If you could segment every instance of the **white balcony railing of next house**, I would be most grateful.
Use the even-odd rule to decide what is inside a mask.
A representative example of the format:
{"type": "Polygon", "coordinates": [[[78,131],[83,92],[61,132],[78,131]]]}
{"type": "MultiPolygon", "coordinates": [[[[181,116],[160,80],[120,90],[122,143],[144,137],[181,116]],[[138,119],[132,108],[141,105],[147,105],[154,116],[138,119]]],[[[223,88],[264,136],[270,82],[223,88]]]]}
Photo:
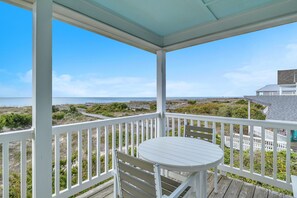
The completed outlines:
{"type": "MultiPolygon", "coordinates": [[[[112,178],[112,149],[116,148],[132,155],[137,156],[138,145],[145,140],[157,137],[157,120],[161,114],[155,113],[142,115],[73,124],[57,126],[53,126],[53,197],[66,197],[74,195],[107,179],[112,178]]],[[[265,148],[265,129],[274,130],[282,129],[290,133],[290,130],[297,129],[297,123],[289,122],[280,122],[264,121],[218,117],[180,114],[166,113],[166,136],[183,136],[185,125],[189,124],[208,127],[212,127],[218,136],[217,142],[225,152],[225,158],[219,169],[224,172],[228,172],[287,190],[292,190],[290,182],[291,168],[291,159],[290,136],[287,136],[286,149],[281,151],[285,156],[282,166],[285,166],[285,173],[281,176],[278,175],[279,153],[277,147],[277,135],[274,135],[274,139],[271,152],[273,157],[272,168],[272,172],[268,171],[265,166],[267,154],[265,148]],[[262,130],[260,151],[254,149],[256,142],[254,142],[253,127],[261,127],[262,130]],[[247,134],[250,138],[250,149],[244,149],[244,138],[247,134]],[[234,147],[234,137],[239,137],[238,148],[234,147]],[[229,148],[225,143],[225,136],[230,136],[229,143],[229,148]],[[260,163],[260,168],[256,165],[260,163]],[[250,133],[246,132],[250,129],[250,133]]],[[[0,134],[1,158],[0,173],[1,177],[0,184],[1,191],[0,196],[7,197],[15,193],[17,197],[23,197],[30,196],[32,189],[31,175],[32,169],[31,143],[33,135],[33,130],[20,131],[0,134]]]]}

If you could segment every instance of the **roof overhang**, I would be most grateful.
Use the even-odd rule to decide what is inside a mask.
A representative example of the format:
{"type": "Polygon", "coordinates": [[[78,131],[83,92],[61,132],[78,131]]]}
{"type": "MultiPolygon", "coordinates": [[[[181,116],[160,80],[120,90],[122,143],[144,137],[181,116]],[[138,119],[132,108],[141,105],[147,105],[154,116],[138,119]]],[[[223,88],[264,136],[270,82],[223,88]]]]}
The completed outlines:
{"type": "MultiPolygon", "coordinates": [[[[148,1],[130,0],[124,0],[120,1],[114,0],[54,0],[54,17],[57,19],[105,36],[128,44],[154,53],[159,50],[171,51],[208,42],[233,36],[290,23],[297,21],[297,0],[251,0],[247,1],[239,0],[190,0],[186,1],[172,0],[165,0],[161,1],[155,0],[148,1]]],[[[3,0],[27,9],[32,9],[33,0],[3,0]]]]}

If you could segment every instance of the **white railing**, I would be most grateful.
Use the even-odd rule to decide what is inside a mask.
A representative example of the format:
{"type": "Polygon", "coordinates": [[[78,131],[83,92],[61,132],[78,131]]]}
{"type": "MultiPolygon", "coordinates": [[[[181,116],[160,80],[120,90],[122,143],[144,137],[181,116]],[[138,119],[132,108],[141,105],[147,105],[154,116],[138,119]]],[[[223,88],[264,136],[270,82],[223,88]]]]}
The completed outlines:
{"type": "Polygon", "coordinates": [[[18,169],[19,181],[20,185],[20,189],[19,189],[21,197],[26,197],[27,191],[27,162],[32,162],[32,158],[28,155],[27,150],[27,141],[32,139],[33,135],[33,129],[25,130],[15,132],[5,133],[0,133],[0,143],[2,155],[1,156],[2,165],[0,165],[0,171],[2,174],[2,181],[0,193],[0,197],[9,197],[9,189],[10,185],[9,181],[10,177],[10,170],[15,168],[13,167],[16,163],[19,167],[18,169]],[[12,159],[18,160],[18,162],[10,163],[12,159]],[[14,156],[13,155],[11,160],[10,158],[12,151],[14,156]],[[20,156],[20,159],[16,159],[16,156],[20,156]]]}
{"type": "MultiPolygon", "coordinates": [[[[244,151],[249,150],[251,146],[250,136],[246,135],[244,135],[242,136],[242,140],[240,139],[240,135],[235,133],[234,135],[233,133],[233,148],[237,150],[240,150],[240,141],[242,141],[242,147],[244,151]]],[[[258,137],[253,137],[253,147],[254,151],[259,150],[261,150],[262,146],[262,139],[258,137]]],[[[273,151],[274,148],[273,147],[274,143],[273,140],[267,139],[263,140],[265,141],[264,148],[265,146],[265,151],[273,151]]],[[[279,151],[286,150],[287,146],[287,143],[283,141],[277,141],[277,151],[279,151]]],[[[225,136],[225,146],[229,147],[230,149],[231,141],[231,137],[229,136],[225,136]]]]}
{"type": "MultiPolygon", "coordinates": [[[[265,139],[273,140],[273,138],[274,132],[268,129],[265,129],[265,139]]],[[[254,135],[260,137],[261,137],[261,127],[254,126],[254,135]]],[[[281,134],[277,133],[277,137],[278,141],[284,141],[285,143],[286,139],[286,136],[281,134]]]]}
{"type": "MultiPolygon", "coordinates": [[[[184,130],[186,124],[209,127],[213,128],[216,134],[220,135],[220,145],[223,150],[229,149],[230,153],[229,160],[221,164],[219,168],[222,172],[227,172],[264,183],[288,190],[292,190],[290,178],[291,174],[291,169],[290,165],[291,161],[291,155],[290,132],[297,129],[297,122],[273,121],[255,120],[219,117],[194,115],[184,114],[166,113],[166,136],[183,136],[184,130]],[[285,178],[281,178],[278,175],[278,147],[284,146],[278,145],[278,141],[277,130],[282,130],[287,132],[286,141],[285,154],[286,158],[284,162],[285,168],[286,166],[285,178]],[[266,170],[266,159],[265,161],[267,145],[265,142],[265,129],[273,129],[273,143],[269,149],[273,151],[272,173],[266,170]],[[249,140],[249,154],[244,156],[244,145],[245,136],[248,136],[249,140]],[[261,136],[259,139],[255,138],[253,133],[255,126],[261,128],[261,136]],[[229,148],[225,146],[225,136],[229,136],[229,148]],[[255,170],[255,167],[256,161],[260,167],[255,170]],[[238,150],[234,149],[234,145],[238,144],[238,150]],[[249,163],[245,160],[247,156],[249,163]],[[236,139],[240,139],[238,143],[236,139]],[[260,148],[256,150],[254,147],[260,148]],[[259,159],[255,157],[259,155],[259,159]]],[[[225,153],[225,161],[226,161],[226,152],[225,153]]]]}
{"type": "MultiPolygon", "coordinates": [[[[54,180],[53,197],[68,197],[74,195],[107,179],[112,177],[112,149],[116,148],[132,155],[137,155],[138,145],[145,140],[157,137],[157,123],[158,113],[103,120],[81,123],[57,126],[53,126],[53,166],[54,180]],[[65,185],[62,185],[61,180],[65,185]]],[[[0,143],[2,150],[2,167],[0,164],[0,173],[2,169],[2,184],[0,183],[2,189],[3,197],[9,197],[10,187],[12,190],[14,184],[9,183],[11,161],[9,159],[9,155],[15,155],[15,142],[20,142],[21,159],[19,164],[20,168],[21,197],[25,198],[28,191],[26,186],[27,168],[27,163],[33,160],[26,157],[26,148],[31,148],[30,144],[26,143],[27,140],[31,140],[33,136],[33,130],[27,130],[25,131],[19,131],[0,134],[0,143]]]]}
{"type": "Polygon", "coordinates": [[[160,114],[155,113],[149,114],[104,120],[53,127],[55,159],[55,188],[53,197],[68,197],[75,194],[111,177],[113,166],[111,159],[112,155],[112,149],[118,148],[121,151],[134,155],[137,154],[138,144],[147,139],[155,138],[157,133],[156,126],[158,115],[160,114]],[[63,157],[61,153],[62,149],[63,151],[61,139],[66,138],[66,144],[64,144],[64,149],[66,150],[67,182],[67,189],[60,189],[60,158],[63,157]],[[72,172],[74,168],[77,168],[77,181],[73,185],[72,178],[73,174],[72,172]],[[74,163],[70,161],[74,153],[77,153],[77,159],[74,163]],[[75,138],[77,141],[77,145],[75,145],[76,150],[72,149],[75,138]],[[104,160],[104,164],[100,162],[104,160]]]}

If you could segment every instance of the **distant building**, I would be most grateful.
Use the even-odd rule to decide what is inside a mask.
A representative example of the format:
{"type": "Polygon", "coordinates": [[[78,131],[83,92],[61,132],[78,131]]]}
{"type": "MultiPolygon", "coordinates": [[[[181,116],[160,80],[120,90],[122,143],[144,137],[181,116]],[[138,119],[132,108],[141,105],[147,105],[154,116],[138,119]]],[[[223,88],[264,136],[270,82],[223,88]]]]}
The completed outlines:
{"type": "MultiPolygon", "coordinates": [[[[273,84],[267,85],[263,87],[256,91],[256,96],[244,96],[248,101],[252,102],[264,105],[266,108],[263,113],[266,113],[266,120],[276,120],[293,121],[297,121],[297,89],[296,83],[297,79],[297,69],[292,70],[278,70],[278,80],[277,84],[273,84]]],[[[250,106],[248,114],[250,118],[250,106]]]]}
{"type": "Polygon", "coordinates": [[[278,73],[278,80],[277,84],[273,84],[267,85],[257,90],[256,93],[257,96],[266,96],[285,95],[297,95],[297,82],[296,84],[297,78],[297,69],[293,69],[295,70],[279,70],[278,73]]]}

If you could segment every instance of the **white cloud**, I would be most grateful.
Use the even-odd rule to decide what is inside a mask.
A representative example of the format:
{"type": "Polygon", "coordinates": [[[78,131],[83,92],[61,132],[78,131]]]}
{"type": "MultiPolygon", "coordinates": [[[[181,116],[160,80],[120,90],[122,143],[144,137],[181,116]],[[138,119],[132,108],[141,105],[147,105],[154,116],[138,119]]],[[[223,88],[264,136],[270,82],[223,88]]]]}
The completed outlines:
{"type": "MultiPolygon", "coordinates": [[[[56,96],[83,97],[91,96],[102,97],[152,97],[156,96],[156,80],[130,76],[114,77],[110,77],[104,78],[93,75],[73,76],[69,74],[60,74],[60,75],[53,71],[53,95],[56,96]]],[[[167,97],[178,96],[185,96],[183,97],[199,95],[204,94],[196,90],[206,89],[205,85],[193,82],[179,81],[167,81],[167,97]]],[[[19,74],[19,78],[22,82],[31,83],[32,75],[32,71],[30,70],[23,74],[19,74]]]]}
{"type": "Polygon", "coordinates": [[[18,74],[19,78],[22,82],[29,83],[33,82],[32,81],[32,70],[28,70],[26,73],[22,73],[18,74]]]}
{"type": "Polygon", "coordinates": [[[236,70],[227,72],[222,76],[233,86],[227,91],[231,95],[243,95],[254,94],[256,90],[268,84],[277,84],[277,70],[288,69],[296,68],[297,64],[297,43],[292,43],[285,46],[281,47],[276,51],[272,51],[268,50],[251,58],[250,63],[243,65],[236,70]]]}

